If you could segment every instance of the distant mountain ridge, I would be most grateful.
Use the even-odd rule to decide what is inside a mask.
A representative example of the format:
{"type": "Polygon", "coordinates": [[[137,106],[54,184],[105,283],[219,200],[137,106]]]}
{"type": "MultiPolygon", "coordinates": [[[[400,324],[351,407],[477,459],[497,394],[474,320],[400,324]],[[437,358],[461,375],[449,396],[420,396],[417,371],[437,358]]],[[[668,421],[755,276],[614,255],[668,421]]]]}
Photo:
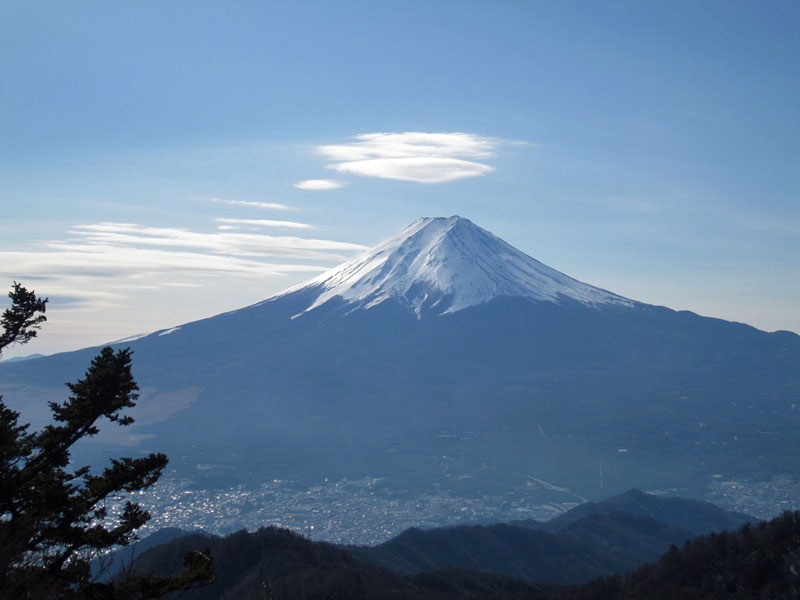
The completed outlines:
{"type": "MultiPolygon", "coordinates": [[[[442,568],[455,568],[504,574],[528,580],[549,583],[576,583],[622,571],[645,562],[650,556],[630,564],[613,554],[600,551],[580,539],[502,524],[490,525],[459,526],[429,530],[409,529],[386,543],[374,548],[349,549],[355,556],[401,574],[411,575],[442,568]]],[[[673,543],[682,543],[691,536],[687,531],[670,537],[673,543]]]]}
{"type": "Polygon", "coordinates": [[[584,503],[546,522],[513,522],[508,524],[461,526],[422,530],[413,528],[378,546],[349,548],[358,557],[402,574],[411,574],[450,567],[498,573],[544,583],[581,583],[594,578],[627,571],[658,558],[673,545],[680,545],[697,535],[737,528],[746,523],[755,523],[752,517],[724,510],[709,503],[676,497],[660,497],[634,489],[623,494],[595,503],[584,503]]]}
{"type": "Polygon", "coordinates": [[[37,353],[27,355],[14,357],[6,359],[0,360],[0,362],[10,363],[26,361],[44,357],[46,355],[37,353]]]}
{"type": "Polygon", "coordinates": [[[181,558],[187,551],[210,548],[214,561],[218,584],[176,593],[167,597],[188,600],[214,600],[224,593],[225,598],[343,598],[355,600],[390,597],[394,600],[465,600],[519,598],[533,598],[549,587],[503,576],[450,569],[427,573],[414,577],[401,576],[376,566],[364,563],[343,550],[323,542],[312,542],[288,530],[269,527],[251,533],[241,531],[222,538],[189,535],[146,551],[133,565],[134,573],[164,575],[176,572],[181,567],[181,558]]]}
{"type": "Polygon", "coordinates": [[[511,524],[537,529],[553,533],[559,533],[576,522],[590,516],[605,516],[620,512],[636,516],[649,517],[670,526],[690,531],[696,536],[714,531],[735,529],[745,523],[752,523],[756,520],[751,516],[723,509],[711,503],[673,496],[665,496],[645,493],[637,489],[632,489],[622,494],[597,502],[586,502],[545,522],[512,522],[511,524]]]}
{"type": "MultiPolygon", "coordinates": [[[[640,515],[619,512],[603,515],[584,510],[572,514],[593,513],[569,523],[557,534],[510,525],[464,526],[427,530],[411,529],[384,544],[371,548],[337,548],[326,543],[312,542],[286,530],[269,528],[250,533],[242,531],[223,538],[189,535],[146,551],[133,566],[136,573],[166,575],[179,569],[181,556],[188,550],[209,547],[215,557],[220,588],[209,587],[184,593],[183,599],[215,598],[220,592],[229,597],[276,597],[407,598],[520,598],[536,599],[585,597],[620,598],[629,596],[596,594],[597,590],[616,590],[629,580],[638,587],[649,578],[658,580],[658,586],[632,597],[667,597],[671,585],[700,587],[697,583],[665,580],[657,566],[676,561],[694,560],[693,569],[719,587],[742,578],[750,587],[763,587],[766,583],[781,584],[791,565],[800,565],[800,555],[791,551],[799,543],[797,518],[750,526],[749,533],[735,530],[688,542],[684,551],[675,549],[695,534],[640,515]],[[770,560],[758,559],[758,573],[749,574],[745,563],[733,574],[729,564],[760,551],[768,554],[770,560]],[[656,561],[661,560],[623,578],[618,576],[577,587],[562,587],[613,573],[621,574],[643,563],[656,561]],[[728,558],[720,562],[708,559],[711,548],[728,558]],[[637,540],[637,548],[621,540],[627,535],[637,540]],[[715,544],[717,537],[736,543],[715,544]],[[625,557],[621,545],[633,553],[625,557]],[[648,547],[655,542],[661,549],[648,547]]],[[[698,512],[693,522],[711,525],[709,506],[688,499],[655,497],[648,506],[665,506],[673,516],[679,503],[686,517],[698,512]]],[[[641,503],[641,492],[633,491],[608,500],[608,504],[641,503]]],[[[740,521],[740,516],[718,509],[714,513],[721,524],[740,521]]]]}

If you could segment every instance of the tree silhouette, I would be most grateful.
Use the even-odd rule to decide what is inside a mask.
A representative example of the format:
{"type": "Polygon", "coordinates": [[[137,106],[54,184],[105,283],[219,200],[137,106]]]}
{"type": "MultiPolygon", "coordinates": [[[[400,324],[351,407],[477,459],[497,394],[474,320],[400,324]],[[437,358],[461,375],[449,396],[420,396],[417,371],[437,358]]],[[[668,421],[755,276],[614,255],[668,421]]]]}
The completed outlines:
{"type": "MultiPolygon", "coordinates": [[[[172,578],[138,577],[130,574],[123,580],[99,583],[92,579],[89,560],[113,546],[129,544],[151,515],[139,505],[127,500],[119,518],[110,518],[109,505],[123,500],[129,493],[150,487],[158,480],[169,459],[163,454],[154,453],[145,457],[116,459],[99,474],[93,474],[88,466],[70,470],[70,451],[77,442],[98,433],[97,421],[104,417],[120,426],[130,425],[134,419],[122,412],[135,406],[138,388],[131,371],[131,353],[129,349],[113,350],[106,346],[92,361],[83,378],[68,385],[71,396],[63,403],[49,402],[54,421],[37,432],[30,432],[28,424],[19,424],[19,414],[0,401],[0,588],[6,597],[31,598],[142,598],[159,597],[169,592],[211,582],[213,571],[210,555],[194,552],[185,558],[183,572],[172,578]]],[[[37,330],[45,320],[46,300],[15,282],[9,296],[12,305],[1,316],[0,352],[13,344],[24,344],[36,336],[37,330]]]]}

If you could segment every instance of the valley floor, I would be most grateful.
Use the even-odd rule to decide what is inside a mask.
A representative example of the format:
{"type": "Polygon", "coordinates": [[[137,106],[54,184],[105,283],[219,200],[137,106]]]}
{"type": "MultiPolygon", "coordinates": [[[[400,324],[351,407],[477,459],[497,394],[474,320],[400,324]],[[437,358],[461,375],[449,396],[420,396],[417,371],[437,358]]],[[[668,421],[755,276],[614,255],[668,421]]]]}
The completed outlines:
{"type": "MultiPolygon", "coordinates": [[[[154,488],[138,495],[136,499],[152,513],[152,519],[141,533],[146,534],[164,527],[176,527],[188,530],[200,528],[211,533],[225,534],[242,529],[252,530],[271,525],[289,528],[311,539],[342,544],[371,545],[381,543],[411,527],[428,528],[467,523],[483,523],[531,519],[540,521],[547,520],[581,503],[581,499],[574,494],[547,486],[546,482],[532,480],[502,495],[464,496],[445,490],[417,493],[391,488],[385,480],[374,478],[352,480],[324,481],[312,487],[301,486],[285,480],[275,480],[263,484],[217,489],[201,489],[189,480],[165,476],[154,488]]],[[[769,482],[713,480],[705,499],[725,508],[747,513],[760,518],[770,518],[786,510],[800,510],[800,481],[787,478],[776,478],[769,482]]],[[[680,490],[654,490],[671,495],[680,495],[680,490]]]]}

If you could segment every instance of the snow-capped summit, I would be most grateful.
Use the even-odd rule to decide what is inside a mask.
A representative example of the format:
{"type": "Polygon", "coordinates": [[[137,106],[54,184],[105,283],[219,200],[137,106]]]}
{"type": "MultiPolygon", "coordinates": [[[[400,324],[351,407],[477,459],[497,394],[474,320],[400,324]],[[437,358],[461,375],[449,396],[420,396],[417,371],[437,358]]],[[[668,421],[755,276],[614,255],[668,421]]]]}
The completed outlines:
{"type": "Polygon", "coordinates": [[[412,307],[419,316],[424,309],[440,314],[450,313],[491,300],[499,296],[517,296],[539,301],[557,302],[565,298],[591,305],[612,303],[630,305],[631,301],[612,293],[575,280],[541,263],[464,218],[453,216],[449,218],[421,218],[369,252],[329,271],[294,290],[319,287],[320,293],[305,312],[315,309],[333,298],[340,297],[356,308],[370,308],[392,298],[412,307]]]}

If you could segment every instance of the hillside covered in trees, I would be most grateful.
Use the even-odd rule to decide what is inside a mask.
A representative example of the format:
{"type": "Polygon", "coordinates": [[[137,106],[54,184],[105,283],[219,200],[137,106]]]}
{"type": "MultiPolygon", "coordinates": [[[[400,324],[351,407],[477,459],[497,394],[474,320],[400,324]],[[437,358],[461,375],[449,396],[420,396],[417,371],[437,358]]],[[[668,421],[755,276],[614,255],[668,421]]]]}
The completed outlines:
{"type": "Polygon", "coordinates": [[[401,574],[414,574],[430,570],[452,567],[503,574],[539,582],[562,584],[582,583],[600,577],[625,572],[657,559],[673,545],[678,545],[698,535],[735,528],[756,520],[746,515],[725,510],[707,502],[676,497],[661,497],[634,489],[603,501],[584,503],[548,521],[517,521],[505,524],[448,527],[425,530],[413,528],[378,546],[348,548],[355,556],[401,574]]]}
{"type": "Polygon", "coordinates": [[[191,535],[145,552],[134,564],[134,572],[166,575],[179,569],[184,554],[191,549],[210,547],[215,559],[218,585],[181,593],[180,597],[188,599],[239,598],[328,598],[353,599],[380,598],[403,599],[495,598],[547,600],[597,600],[647,598],[800,598],[800,512],[788,512],[774,520],[754,525],[749,523],[734,531],[707,534],[687,541],[681,549],[674,545],[658,560],[629,573],[595,580],[578,586],[559,586],[496,574],[455,568],[439,569],[408,575],[402,575],[360,560],[347,551],[325,543],[312,542],[287,530],[268,528],[252,533],[242,531],[223,538],[191,535]]]}
{"type": "Polygon", "coordinates": [[[321,598],[363,600],[377,598],[437,600],[476,599],[535,598],[549,588],[533,583],[498,575],[452,569],[426,573],[412,577],[402,576],[358,560],[345,551],[330,544],[310,541],[288,530],[270,527],[251,533],[241,531],[222,538],[193,534],[147,551],[133,564],[136,573],[168,574],[178,570],[187,551],[199,548],[210,548],[214,557],[218,584],[169,596],[186,600],[210,600],[218,598],[268,599],[321,598]]]}
{"type": "Polygon", "coordinates": [[[800,511],[784,513],[781,517],[754,525],[747,524],[735,531],[709,534],[686,542],[681,550],[673,546],[658,562],[644,566],[623,577],[617,576],[550,593],[547,597],[562,600],[654,599],[697,598],[731,599],[735,598],[772,599],[795,599],[800,597],[800,511]]]}

